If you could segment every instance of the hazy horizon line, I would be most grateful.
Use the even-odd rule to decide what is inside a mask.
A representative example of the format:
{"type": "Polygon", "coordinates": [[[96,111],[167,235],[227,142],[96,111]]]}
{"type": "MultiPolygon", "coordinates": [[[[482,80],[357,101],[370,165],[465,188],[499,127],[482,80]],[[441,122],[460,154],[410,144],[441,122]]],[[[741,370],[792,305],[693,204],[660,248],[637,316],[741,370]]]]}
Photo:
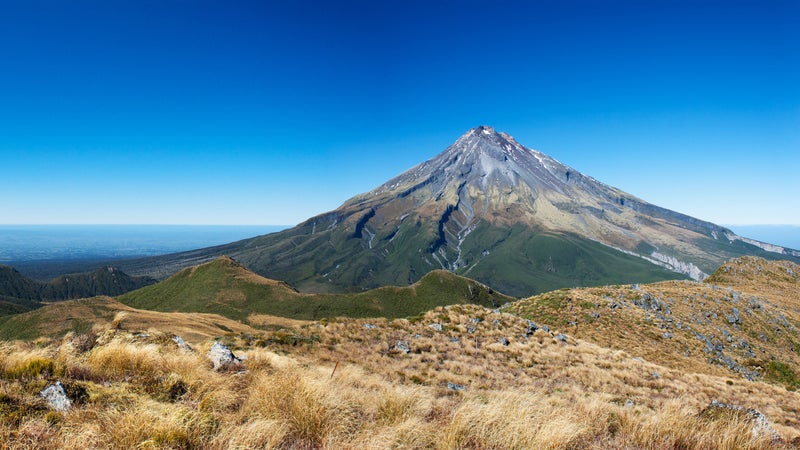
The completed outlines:
{"type": "MultiPolygon", "coordinates": [[[[217,223],[0,223],[0,227],[9,226],[217,226],[221,227],[228,226],[255,227],[265,226],[274,227],[280,226],[285,227],[294,226],[302,222],[291,224],[269,223],[254,224],[244,223],[221,224],[217,223]]],[[[728,227],[753,226],[775,226],[800,227],[800,223],[792,224],[794,223],[721,223],[717,225],[728,227]]]]}

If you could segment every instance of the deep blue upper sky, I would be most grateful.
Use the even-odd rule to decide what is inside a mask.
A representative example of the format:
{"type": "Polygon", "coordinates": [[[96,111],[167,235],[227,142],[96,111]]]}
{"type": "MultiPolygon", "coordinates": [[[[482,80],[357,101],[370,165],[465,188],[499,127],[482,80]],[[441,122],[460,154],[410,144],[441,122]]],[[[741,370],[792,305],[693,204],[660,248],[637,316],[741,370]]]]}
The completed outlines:
{"type": "Polygon", "coordinates": [[[592,177],[659,205],[721,224],[800,223],[800,8],[800,1],[736,0],[450,2],[446,1],[284,1],[7,0],[0,17],[0,223],[292,224],[330,209],[422,161],[432,157],[473,126],[488,124],[592,177]]]}

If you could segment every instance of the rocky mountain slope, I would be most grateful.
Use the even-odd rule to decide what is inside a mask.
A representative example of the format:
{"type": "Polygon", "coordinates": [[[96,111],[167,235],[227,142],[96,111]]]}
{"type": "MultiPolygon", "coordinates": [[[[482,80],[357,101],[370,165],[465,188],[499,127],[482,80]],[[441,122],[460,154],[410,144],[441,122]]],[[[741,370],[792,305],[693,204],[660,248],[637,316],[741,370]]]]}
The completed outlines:
{"type": "Polygon", "coordinates": [[[659,364],[690,372],[697,372],[755,380],[763,380],[795,390],[800,388],[800,265],[786,261],[768,261],[760,258],[744,257],[728,261],[703,282],[678,281],[559,290],[532,297],[509,305],[505,311],[604,347],[623,350],[659,364]]]}
{"type": "Polygon", "coordinates": [[[593,179],[540,152],[523,147],[510,136],[485,126],[468,131],[439,155],[407,171],[371,191],[348,200],[336,210],[316,216],[291,229],[214,248],[125,263],[122,267],[131,272],[163,277],[183,268],[227,253],[260,275],[285,281],[305,292],[351,291],[393,284],[411,284],[433,269],[444,269],[476,279],[517,297],[564,287],[685,278],[700,280],[730,257],[751,255],[800,261],[800,252],[740,237],[726,228],[659,207],[593,179]]]}

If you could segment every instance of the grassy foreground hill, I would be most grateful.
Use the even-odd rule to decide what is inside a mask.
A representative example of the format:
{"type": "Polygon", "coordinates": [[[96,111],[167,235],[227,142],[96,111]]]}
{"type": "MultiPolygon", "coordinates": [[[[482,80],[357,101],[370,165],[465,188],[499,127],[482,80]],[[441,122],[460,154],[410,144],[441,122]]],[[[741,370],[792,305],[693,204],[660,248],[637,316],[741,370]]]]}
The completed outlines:
{"type": "MultiPolygon", "coordinates": [[[[788,449],[800,446],[800,395],[794,382],[797,364],[799,265],[744,257],[725,264],[706,283],[676,282],[557,291],[516,302],[499,309],[470,304],[440,306],[410,318],[331,318],[314,322],[277,319],[261,330],[215,314],[143,311],[103,298],[57,303],[13,318],[28,318],[22,329],[45,323],[67,323],[77,311],[96,322],[91,326],[42,337],[33,342],[0,343],[0,448],[80,449],[91,448],[199,448],[354,449],[358,448],[473,449],[788,449]],[[214,338],[228,345],[243,360],[228,370],[214,370],[206,356],[214,338]],[[57,381],[61,382],[73,405],[65,412],[50,409],[38,392],[57,381]],[[178,346],[172,337],[194,331],[191,350],[178,346]],[[731,360],[747,371],[727,366],[731,360]]],[[[289,286],[255,276],[224,258],[183,274],[197,279],[226,281],[206,298],[237,306],[232,310],[254,323],[254,316],[243,286],[268,285],[280,292],[293,292],[289,286]]],[[[13,322],[5,318],[0,331],[13,322]]]]}
{"type": "Polygon", "coordinates": [[[337,316],[358,317],[404,317],[419,314],[441,305],[467,303],[474,303],[490,307],[496,307],[514,300],[478,282],[441,270],[430,272],[416,283],[406,287],[384,287],[353,294],[307,294],[298,292],[287,284],[262,277],[251,272],[229,257],[220,257],[214,261],[183,270],[165,281],[119,296],[119,301],[132,307],[157,311],[170,311],[214,313],[240,321],[257,322],[259,314],[265,314],[290,318],[311,320],[337,316]]]}
{"type": "Polygon", "coordinates": [[[598,288],[564,289],[528,298],[507,307],[505,311],[558,329],[573,336],[610,348],[631,352],[650,361],[687,371],[764,380],[782,385],[793,390],[800,388],[800,265],[786,261],[769,261],[754,257],[742,257],[727,262],[704,282],[671,281],[642,285],[609,286],[598,288]]]}
{"type": "Polygon", "coordinates": [[[126,321],[95,329],[93,335],[68,334],[64,339],[40,339],[36,345],[0,342],[0,447],[49,449],[128,448],[174,449],[178,448],[375,449],[612,449],[789,449],[800,440],[800,394],[775,385],[672,369],[627,353],[539,329],[525,339],[502,340],[527,333],[528,321],[473,304],[438,308],[411,321],[404,319],[341,319],[255,334],[232,332],[222,338],[244,361],[231,370],[215,371],[205,356],[212,344],[207,340],[188,350],[174,344],[171,333],[134,331],[126,321]],[[61,382],[73,405],[65,412],[48,408],[38,392],[57,381],[61,382]],[[767,416],[762,420],[745,410],[709,406],[713,400],[759,410],[767,416]]]}
{"type": "MultiPolygon", "coordinates": [[[[253,333],[257,331],[246,324],[214,314],[175,312],[166,313],[135,309],[121,303],[110,297],[96,297],[52,303],[27,313],[4,317],[0,317],[0,340],[27,340],[31,341],[41,338],[60,338],[69,333],[80,334],[88,333],[95,329],[113,326],[116,329],[147,330],[152,328],[164,332],[179,335],[189,342],[198,342],[231,333],[253,333]]],[[[260,319],[259,325],[263,327],[269,325],[280,326],[285,325],[298,326],[306,322],[264,315],[260,319]]]]}

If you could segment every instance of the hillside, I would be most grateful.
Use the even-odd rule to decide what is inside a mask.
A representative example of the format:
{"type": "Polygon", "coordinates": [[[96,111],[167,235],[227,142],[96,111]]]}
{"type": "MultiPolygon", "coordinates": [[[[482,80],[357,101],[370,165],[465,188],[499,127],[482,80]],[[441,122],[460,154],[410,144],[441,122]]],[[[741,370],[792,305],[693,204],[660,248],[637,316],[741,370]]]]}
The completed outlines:
{"type": "MultiPolygon", "coordinates": [[[[53,303],[31,312],[0,319],[0,337],[36,338],[36,343],[0,343],[0,442],[18,449],[34,441],[44,449],[115,448],[334,448],[607,449],[611,448],[788,449],[800,446],[800,395],[796,377],[800,266],[750,257],[729,261],[703,283],[688,281],[561,290],[515,302],[499,309],[470,304],[440,306],[409,318],[330,318],[314,322],[290,320],[247,312],[257,301],[246,295],[267,287],[285,295],[284,303],[301,295],[287,285],[254,275],[229,258],[221,258],[129,295],[160,287],[190,308],[189,298],[212,287],[204,301],[216,302],[260,325],[254,328],[216,314],[137,310],[107,297],[53,303]],[[229,345],[240,359],[227,369],[214,370],[207,356],[214,340],[229,345]],[[66,412],[48,408],[39,392],[56,381],[61,382],[72,404],[66,412]],[[188,339],[194,349],[177,346],[175,335],[188,339]]],[[[431,284],[462,286],[460,278],[442,271],[425,277],[417,286],[418,294],[431,284]]]]}
{"type": "Polygon", "coordinates": [[[361,317],[403,317],[415,315],[441,305],[465,303],[475,303],[495,308],[514,299],[476,282],[445,271],[433,271],[411,286],[403,287],[384,287],[355,294],[309,294],[299,293],[287,284],[262,277],[247,270],[242,265],[228,257],[220,257],[214,261],[184,270],[162,282],[119,296],[118,301],[136,308],[158,311],[202,312],[218,314],[237,320],[254,323],[258,321],[258,315],[265,314],[290,318],[310,320],[338,316],[361,317]]]}
{"type": "Polygon", "coordinates": [[[346,201],[338,208],[311,218],[290,229],[212,248],[120,263],[126,271],[162,279],[180,270],[227,254],[261,276],[283,280],[304,292],[355,292],[384,285],[411,285],[432,270],[443,269],[477,280],[508,294],[521,297],[564,287],[591,286],[687,278],[701,280],[729,258],[747,255],[800,262],[800,252],[738,236],[729,229],[655,205],[587,176],[547,155],[523,146],[507,134],[482,125],[467,132],[441,153],[375,188],[346,201]]]}
{"type": "Polygon", "coordinates": [[[42,301],[53,301],[91,297],[101,295],[118,295],[154,283],[154,279],[146,277],[132,277],[113,267],[102,268],[91,272],[64,275],[45,283],[28,278],[12,267],[0,265],[0,315],[17,313],[31,310],[40,307],[42,301]]]}
{"type": "MultiPolygon", "coordinates": [[[[198,342],[230,333],[254,333],[254,329],[242,323],[214,314],[190,313],[167,313],[139,310],[120,303],[110,297],[95,297],[76,300],[70,300],[48,304],[30,312],[0,318],[0,340],[33,340],[41,338],[60,338],[69,333],[84,334],[92,330],[112,326],[120,330],[144,330],[153,329],[181,336],[189,342],[198,342]]],[[[263,316],[261,326],[286,324],[299,325],[303,322],[263,316]]]]}
{"type": "Polygon", "coordinates": [[[759,258],[745,257],[727,262],[703,283],[687,281],[671,281],[640,285],[608,286],[596,288],[565,289],[536,296],[514,303],[503,310],[604,347],[622,350],[656,363],[687,371],[773,382],[794,390],[800,388],[800,266],[786,261],[768,261],[759,258]]]}
{"type": "Polygon", "coordinates": [[[39,293],[40,285],[36,282],[26,277],[10,266],[0,265],[0,316],[24,312],[39,307],[39,293]]]}

